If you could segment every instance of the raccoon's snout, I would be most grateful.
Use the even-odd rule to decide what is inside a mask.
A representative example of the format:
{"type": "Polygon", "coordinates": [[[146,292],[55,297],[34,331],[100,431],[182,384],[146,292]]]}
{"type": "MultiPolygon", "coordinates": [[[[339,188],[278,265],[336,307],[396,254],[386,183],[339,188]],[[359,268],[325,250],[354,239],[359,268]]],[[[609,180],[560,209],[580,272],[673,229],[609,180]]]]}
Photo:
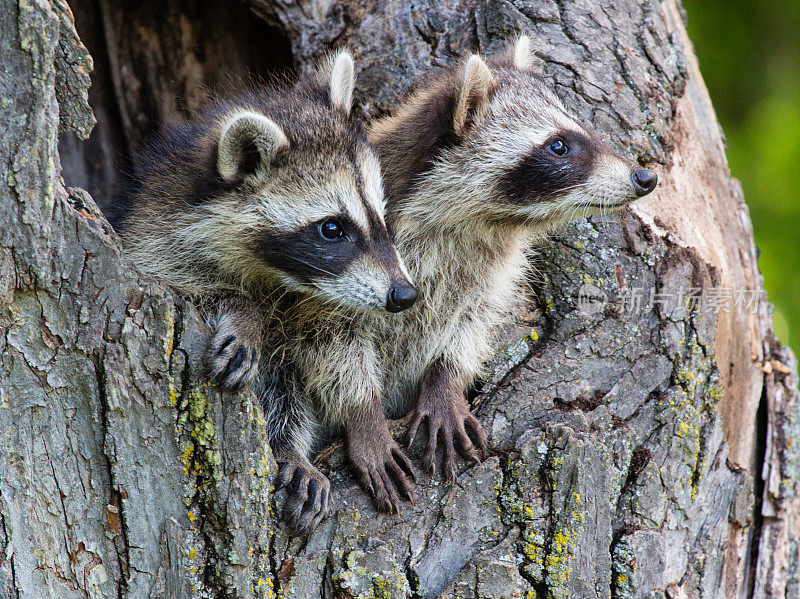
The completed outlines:
{"type": "Polygon", "coordinates": [[[633,169],[631,175],[632,180],[634,184],[636,196],[640,197],[645,196],[654,190],[657,184],[658,178],[656,173],[649,169],[633,169]]]}
{"type": "Polygon", "coordinates": [[[393,313],[397,313],[410,307],[414,304],[418,296],[416,288],[412,285],[408,283],[394,283],[389,290],[386,305],[386,310],[393,313]]]}

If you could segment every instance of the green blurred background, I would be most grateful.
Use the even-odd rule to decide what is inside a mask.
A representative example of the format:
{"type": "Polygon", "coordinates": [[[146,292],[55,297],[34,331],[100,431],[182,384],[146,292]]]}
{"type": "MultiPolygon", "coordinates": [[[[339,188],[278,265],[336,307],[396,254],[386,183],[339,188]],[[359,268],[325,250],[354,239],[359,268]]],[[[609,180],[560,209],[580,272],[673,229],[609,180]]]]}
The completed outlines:
{"type": "Polygon", "coordinates": [[[769,299],[775,306],[775,329],[782,342],[800,350],[800,0],[682,0],[688,14],[688,29],[695,46],[703,75],[728,142],[728,157],[732,174],[741,181],[754,226],[756,242],[761,251],[759,262],[769,299]]]}

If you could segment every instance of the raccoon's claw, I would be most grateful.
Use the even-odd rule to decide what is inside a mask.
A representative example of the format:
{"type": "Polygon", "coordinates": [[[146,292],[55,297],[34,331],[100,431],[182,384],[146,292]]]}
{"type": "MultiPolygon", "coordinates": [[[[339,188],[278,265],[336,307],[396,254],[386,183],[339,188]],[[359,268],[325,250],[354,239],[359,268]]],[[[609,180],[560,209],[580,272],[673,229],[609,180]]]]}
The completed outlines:
{"type": "Polygon", "coordinates": [[[413,503],[413,489],[417,479],[410,461],[387,432],[386,439],[350,445],[350,457],[353,468],[362,485],[368,490],[375,500],[377,510],[400,515],[400,497],[413,503]]]}
{"type": "Polygon", "coordinates": [[[451,484],[456,479],[455,444],[457,440],[461,455],[479,464],[487,449],[486,436],[480,423],[471,413],[463,398],[459,401],[445,402],[423,402],[416,408],[414,418],[408,432],[408,446],[410,447],[423,420],[428,420],[428,440],[423,459],[423,465],[432,476],[436,476],[436,456],[440,435],[443,442],[443,474],[451,484]]]}
{"type": "Polygon", "coordinates": [[[330,495],[330,482],[321,472],[312,466],[293,461],[279,461],[280,470],[275,484],[276,490],[286,487],[286,498],[284,506],[284,516],[295,534],[305,536],[311,533],[327,515],[330,495]]]}
{"type": "Polygon", "coordinates": [[[214,337],[211,342],[208,353],[209,374],[213,380],[226,389],[239,390],[252,380],[258,371],[259,353],[257,348],[251,347],[235,334],[221,329],[214,337]]]}

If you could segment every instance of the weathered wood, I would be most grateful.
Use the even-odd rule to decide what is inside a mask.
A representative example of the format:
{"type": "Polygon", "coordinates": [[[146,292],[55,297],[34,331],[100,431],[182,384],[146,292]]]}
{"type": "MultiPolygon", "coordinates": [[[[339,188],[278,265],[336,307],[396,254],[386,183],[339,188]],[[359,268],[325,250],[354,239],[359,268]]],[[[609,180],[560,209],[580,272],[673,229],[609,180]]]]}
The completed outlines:
{"type": "Polygon", "coordinates": [[[0,16],[3,74],[0,84],[0,112],[3,124],[0,250],[2,280],[0,319],[0,595],[4,597],[191,597],[196,589],[229,590],[238,597],[265,596],[256,589],[269,583],[268,474],[272,466],[263,431],[247,398],[222,398],[196,377],[205,331],[197,316],[168,293],[141,280],[122,259],[117,238],[86,193],[62,186],[56,142],[60,119],[79,133],[87,132],[86,79],[88,56],[75,37],[66,6],[38,2],[4,3],[0,16]]]}
{"type": "Polygon", "coordinates": [[[210,94],[219,91],[231,92],[291,72],[292,56],[283,32],[255,18],[246,5],[239,1],[220,0],[159,2],[155,1],[73,0],[70,4],[75,13],[77,30],[95,60],[95,70],[89,100],[99,123],[89,141],[79,144],[70,136],[62,136],[60,147],[67,184],[87,188],[102,208],[119,185],[120,173],[138,167],[132,157],[143,141],[163,124],[194,115],[210,94]]]}
{"type": "Polygon", "coordinates": [[[4,2],[0,15],[0,120],[5,126],[0,154],[0,333],[0,595],[12,597],[390,597],[800,597],[798,471],[800,439],[796,361],[774,338],[766,300],[724,311],[656,301],[697,288],[763,290],[746,205],[725,161],[724,143],[689,43],[677,1],[377,0],[251,0],[247,3],[74,1],[79,32],[96,60],[89,101],[99,122],[87,143],[68,136],[88,134],[92,119],[85,102],[89,57],[75,34],[69,9],[58,1],[4,2]],[[521,29],[531,33],[543,72],[570,107],[620,149],[656,166],[660,189],[622,215],[582,220],[536,251],[534,293],[503,328],[492,375],[474,399],[494,452],[481,466],[463,466],[454,487],[422,477],[415,502],[400,518],[377,514],[334,452],[325,460],[335,487],[334,514],[305,542],[289,539],[270,511],[277,507],[268,487],[273,464],[251,395],[223,395],[202,381],[201,360],[205,329],[193,309],[127,267],[116,238],[86,193],[59,182],[89,186],[101,204],[117,182],[115,154],[124,160],[155,124],[195,111],[205,88],[294,68],[301,74],[331,45],[346,44],[354,50],[359,71],[357,100],[368,117],[385,112],[417,76],[476,49],[490,54],[521,29]],[[587,283],[609,299],[601,310],[581,308],[577,293],[587,283]],[[644,306],[631,306],[640,287],[644,306]]]}

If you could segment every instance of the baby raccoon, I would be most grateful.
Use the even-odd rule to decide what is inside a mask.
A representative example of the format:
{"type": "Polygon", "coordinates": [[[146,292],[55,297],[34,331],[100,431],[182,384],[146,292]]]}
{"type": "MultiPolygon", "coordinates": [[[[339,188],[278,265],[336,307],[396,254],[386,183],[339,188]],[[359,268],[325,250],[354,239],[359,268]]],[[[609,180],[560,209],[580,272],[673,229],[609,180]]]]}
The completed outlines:
{"type": "Polygon", "coordinates": [[[654,190],[658,179],[654,172],[631,164],[602,143],[593,132],[568,113],[547,83],[531,71],[532,56],[528,38],[523,35],[508,51],[486,62],[475,54],[460,67],[432,78],[410,95],[393,115],[373,123],[369,134],[381,157],[388,201],[387,221],[399,250],[420,292],[420,304],[397,319],[374,318],[379,350],[375,370],[381,374],[387,410],[400,414],[414,408],[409,434],[409,446],[421,424],[427,424],[428,440],[423,463],[434,471],[438,444],[443,443],[444,472],[451,481],[455,476],[455,445],[464,456],[477,461],[487,445],[482,427],[470,412],[464,393],[492,352],[492,331],[513,304],[525,274],[530,241],[577,217],[618,210],[654,190]]]}
{"type": "Polygon", "coordinates": [[[312,422],[343,427],[353,464],[367,487],[375,491],[390,475],[404,482],[406,491],[415,477],[409,461],[390,437],[382,408],[374,345],[360,328],[368,311],[398,312],[413,305],[417,293],[389,235],[384,221],[384,200],[379,162],[359,123],[350,115],[354,78],[353,61],[348,52],[340,52],[314,79],[291,88],[270,88],[215,104],[197,121],[175,127],[150,146],[144,156],[142,173],[111,216],[130,257],[143,271],[158,278],[197,302],[215,330],[208,351],[209,372],[222,386],[236,390],[253,379],[267,415],[270,441],[281,467],[280,484],[291,482],[286,508],[291,523],[301,532],[314,527],[327,511],[329,482],[307,459],[313,438],[312,422]]]}

